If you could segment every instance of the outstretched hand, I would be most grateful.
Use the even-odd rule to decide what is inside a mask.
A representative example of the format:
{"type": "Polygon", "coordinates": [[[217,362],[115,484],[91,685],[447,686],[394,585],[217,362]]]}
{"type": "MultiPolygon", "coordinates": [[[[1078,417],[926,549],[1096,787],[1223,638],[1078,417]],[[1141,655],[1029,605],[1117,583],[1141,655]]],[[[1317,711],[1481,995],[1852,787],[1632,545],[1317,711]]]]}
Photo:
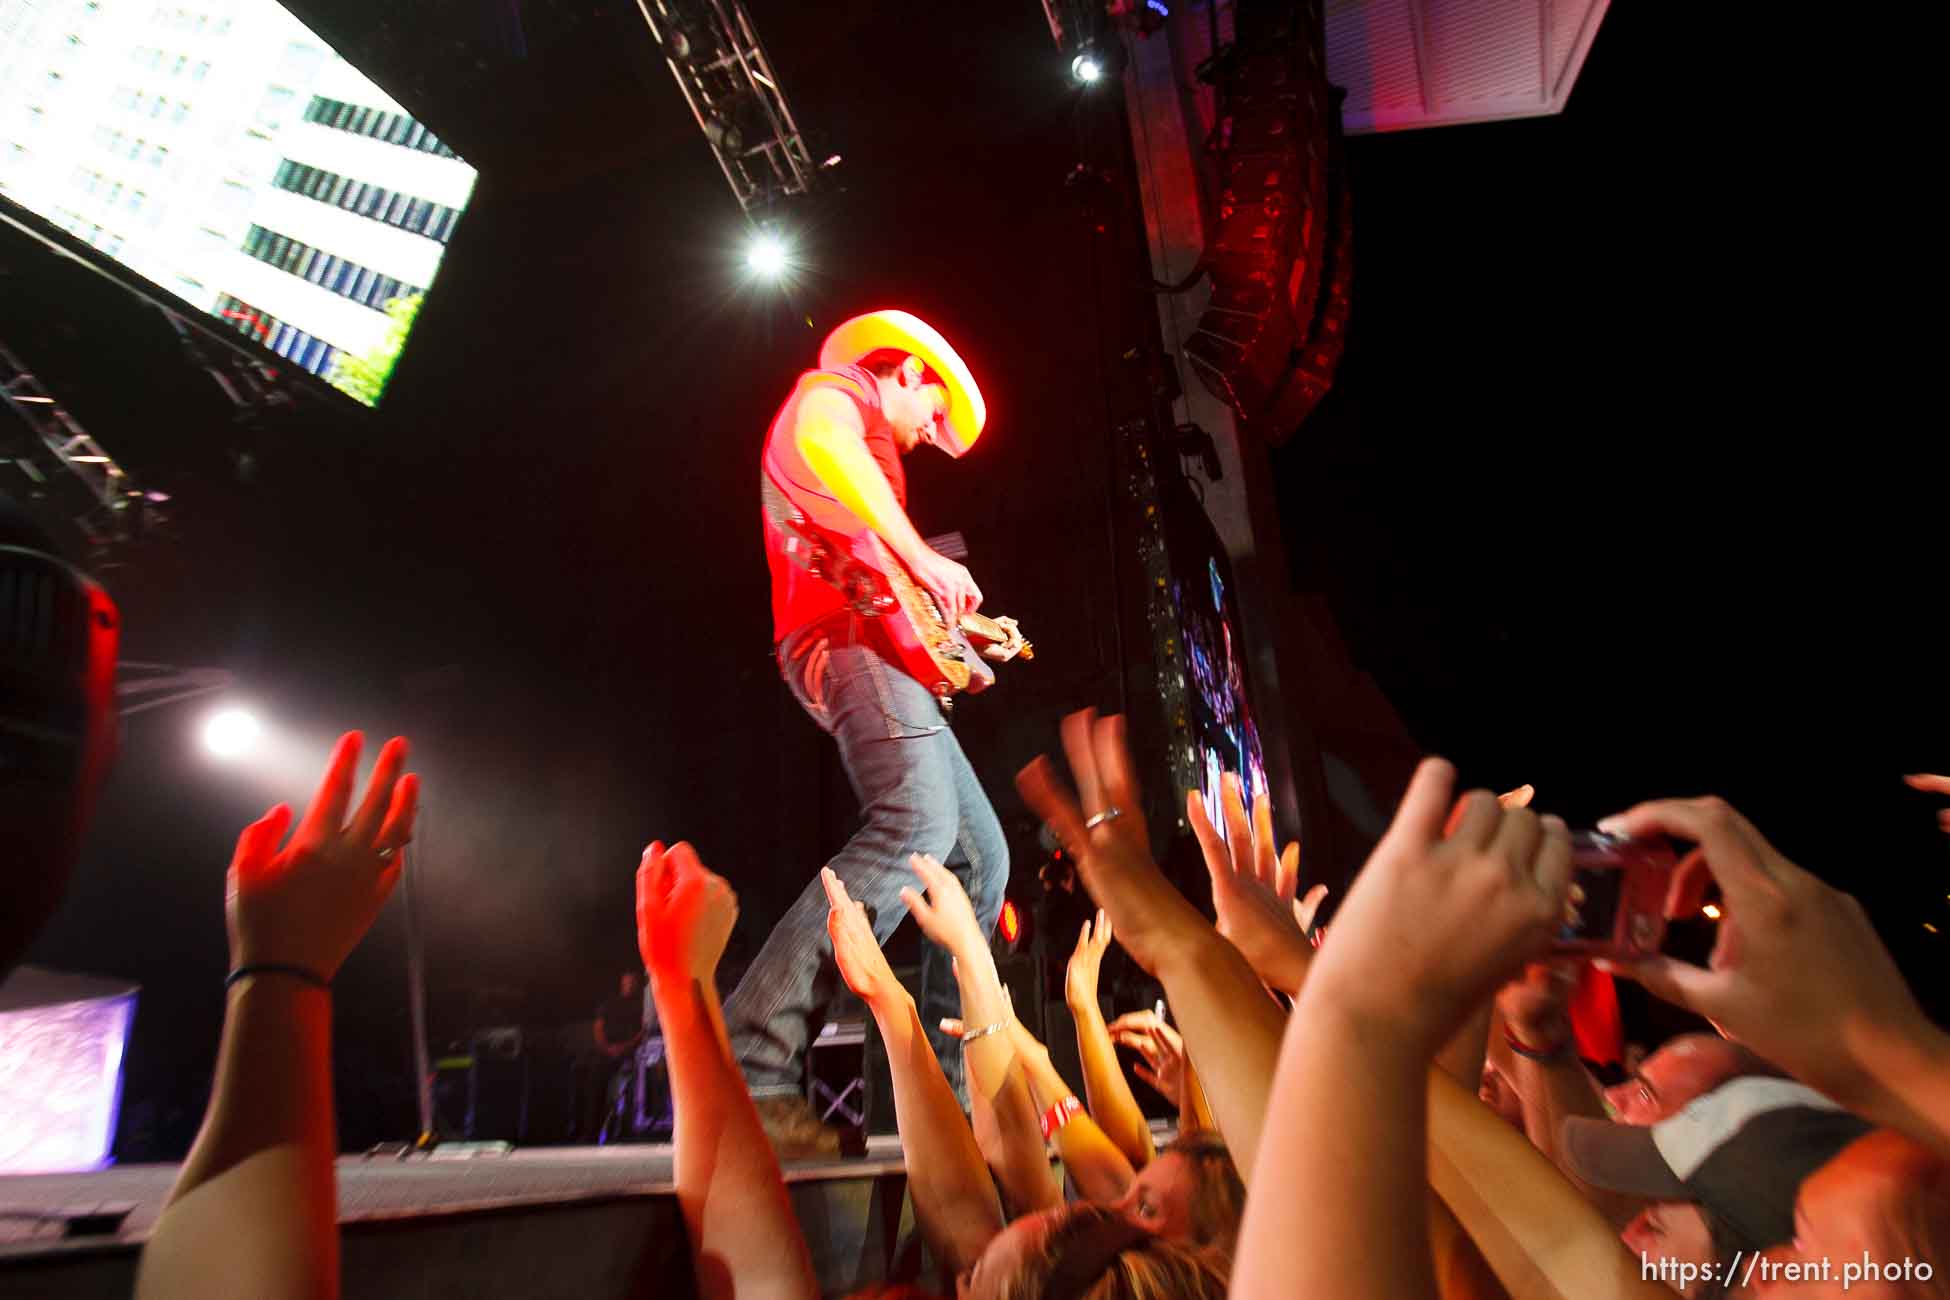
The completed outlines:
{"type": "Polygon", "coordinates": [[[280,847],[293,815],[288,805],[279,804],[241,833],[227,877],[226,913],[233,967],[278,964],[298,966],[329,980],[368,930],[400,877],[398,851],[410,842],[418,797],[418,778],[402,772],[408,750],[404,738],[392,738],[380,751],[364,798],[348,824],[346,819],[363,738],[356,730],[339,738],[314,798],[290,843],[280,847]]]}
{"type": "Polygon", "coordinates": [[[1333,940],[1319,949],[1305,994],[1348,1009],[1369,1026],[1397,1025],[1416,1049],[1433,1053],[1467,1014],[1547,945],[1561,911],[1570,876],[1570,837],[1562,820],[1504,807],[1487,790],[1469,793],[1455,818],[1449,818],[1455,774],[1449,763],[1431,758],[1420,763],[1392,823],[1337,912],[1333,940]]]}
{"type": "MultiPolygon", "coordinates": [[[[1300,847],[1297,841],[1276,854],[1269,799],[1261,797],[1249,819],[1238,777],[1228,772],[1221,780],[1221,810],[1228,832],[1222,839],[1208,815],[1203,795],[1195,789],[1187,793],[1186,814],[1200,845],[1211,879],[1218,931],[1236,946],[1261,979],[1289,995],[1299,988],[1312,952],[1295,898],[1299,874],[1300,847]]],[[[1324,886],[1307,895],[1317,907],[1324,886]]]]}
{"type": "Polygon", "coordinates": [[[1098,1006],[1100,968],[1103,957],[1112,939],[1112,924],[1104,910],[1099,907],[1094,924],[1088,918],[1082,924],[1077,943],[1066,968],[1066,1000],[1072,1008],[1098,1006]]]}
{"type": "Polygon", "coordinates": [[[738,916],[737,898],[726,881],[703,865],[690,844],[680,841],[667,850],[659,840],[647,846],[636,874],[636,921],[640,954],[645,966],[657,980],[699,981],[709,986],[738,916]]]}
{"type": "Polygon", "coordinates": [[[1721,887],[1725,912],[1706,968],[1663,956],[1600,965],[1639,982],[1658,997],[1709,1018],[1725,1034],[1848,1105],[1873,1087],[1857,1068],[1850,1048],[1883,1034],[1921,1034],[1928,1022],[1859,903],[1783,857],[1748,820],[1720,799],[1710,798],[1649,802],[1600,824],[1603,830],[1629,836],[1665,834],[1697,844],[1675,872],[1666,907],[1669,918],[1688,914],[1708,875],[1721,887]]]}
{"type": "Polygon", "coordinates": [[[850,899],[844,884],[830,866],[821,870],[821,880],[829,901],[828,933],[836,963],[847,986],[871,1008],[883,1006],[904,993],[875,937],[863,903],[850,899]]]}
{"type": "Polygon", "coordinates": [[[910,856],[909,865],[920,881],[925,894],[911,886],[903,886],[899,894],[925,936],[957,957],[987,950],[988,937],[974,913],[971,903],[956,876],[931,856],[915,853],[910,856]]]}
{"type": "Polygon", "coordinates": [[[1145,972],[1155,974],[1175,938],[1209,928],[1206,921],[1161,874],[1146,844],[1142,804],[1119,717],[1098,718],[1092,709],[1067,715],[1062,724],[1063,743],[1078,790],[1073,796],[1046,757],[1039,757],[1017,774],[1017,788],[1027,803],[1051,827],[1076,865],[1087,891],[1113,922],[1118,941],[1145,972]],[[1095,816],[1114,808],[1119,814],[1086,829],[1086,815],[1095,816]]]}
{"type": "Polygon", "coordinates": [[[1181,1103],[1186,1057],[1182,1036],[1150,1008],[1122,1014],[1107,1027],[1116,1045],[1134,1049],[1143,1060],[1133,1066],[1133,1073],[1174,1104],[1181,1103]]]}

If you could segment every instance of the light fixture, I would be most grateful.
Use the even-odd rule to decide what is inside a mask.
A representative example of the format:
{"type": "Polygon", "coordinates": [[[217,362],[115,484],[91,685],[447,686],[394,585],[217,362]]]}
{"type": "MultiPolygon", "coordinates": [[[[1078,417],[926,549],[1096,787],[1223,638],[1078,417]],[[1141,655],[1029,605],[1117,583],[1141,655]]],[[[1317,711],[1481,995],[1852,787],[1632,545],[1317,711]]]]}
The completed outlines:
{"type": "Polygon", "coordinates": [[[1701,914],[1709,920],[1717,921],[1723,916],[1722,908],[1716,903],[1708,902],[1701,907],[1701,914]]]}
{"type": "Polygon", "coordinates": [[[753,234],[746,253],[747,266],[755,274],[768,279],[776,279],[785,272],[789,264],[789,253],[784,240],[772,232],[758,231],[753,234]]]}
{"type": "Polygon", "coordinates": [[[241,709],[225,709],[211,716],[205,723],[202,739],[206,751],[215,758],[229,760],[244,756],[253,748],[261,732],[261,727],[255,716],[241,709]]]}
{"type": "Polygon", "coordinates": [[[1073,78],[1079,83],[1085,85],[1093,85],[1101,79],[1105,71],[1103,59],[1094,50],[1086,49],[1073,58],[1070,67],[1073,78]]]}

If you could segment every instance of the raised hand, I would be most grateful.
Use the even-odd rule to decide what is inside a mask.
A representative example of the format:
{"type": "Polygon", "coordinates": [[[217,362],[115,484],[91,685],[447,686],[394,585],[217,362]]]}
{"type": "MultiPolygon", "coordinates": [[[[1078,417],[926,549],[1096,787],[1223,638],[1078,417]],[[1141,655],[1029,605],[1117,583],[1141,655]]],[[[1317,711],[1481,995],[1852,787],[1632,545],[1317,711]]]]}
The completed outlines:
{"type": "Polygon", "coordinates": [[[393,738],[381,750],[361,804],[349,823],[346,819],[363,738],[357,731],[340,736],[314,798],[290,843],[280,847],[293,815],[288,805],[279,804],[241,833],[227,877],[226,917],[233,966],[294,965],[329,980],[369,928],[400,877],[399,850],[410,842],[418,795],[417,777],[401,774],[408,750],[404,738],[393,738]]]}
{"type": "Polygon", "coordinates": [[[1175,1105],[1181,1101],[1186,1056],[1182,1036],[1152,1010],[1144,1009],[1119,1015],[1108,1027],[1114,1043],[1137,1051],[1143,1060],[1133,1066],[1134,1074],[1175,1105]]]}
{"type": "Polygon", "coordinates": [[[1284,854],[1275,854],[1269,799],[1261,798],[1249,820],[1238,778],[1229,772],[1221,780],[1221,808],[1228,830],[1223,840],[1212,824],[1199,791],[1187,792],[1187,817],[1200,844],[1211,880],[1218,931],[1238,948],[1256,972],[1271,986],[1290,994],[1299,988],[1312,950],[1295,904],[1300,852],[1298,843],[1289,844],[1284,854]]]}
{"type": "Polygon", "coordinates": [[[1847,1105],[1873,1090],[1856,1050],[1876,1040],[1894,1037],[1930,1037],[1926,1019],[1858,902],[1786,859],[1742,815],[1718,798],[1649,802],[1599,824],[1607,831],[1627,835],[1667,834],[1697,844],[1676,871],[1667,903],[1668,916],[1676,916],[1699,892],[1703,872],[1719,883],[1725,910],[1706,969],[1666,957],[1601,965],[1644,984],[1655,995],[1709,1018],[1724,1033],[1847,1105]]]}
{"type": "Polygon", "coordinates": [[[1163,876],[1149,852],[1143,824],[1143,807],[1125,741],[1121,717],[1098,718],[1092,709],[1067,715],[1062,724],[1063,743],[1079,793],[1071,794],[1046,758],[1039,758],[1017,773],[1017,788],[1025,800],[1055,832],[1076,865],[1087,891],[1113,921],[1119,943],[1146,972],[1154,975],[1175,935],[1185,935],[1187,927],[1207,929],[1207,922],[1163,876]],[[1092,818],[1115,807],[1119,814],[1086,828],[1086,810],[1092,818]]]}
{"type": "Polygon", "coordinates": [[[1314,920],[1320,905],[1328,895],[1329,889],[1325,883],[1319,883],[1309,889],[1305,895],[1295,901],[1293,907],[1295,918],[1302,932],[1312,938],[1314,930],[1314,920]]]}
{"type": "Polygon", "coordinates": [[[1485,790],[1465,796],[1458,817],[1449,818],[1455,771],[1441,759],[1427,759],[1419,766],[1389,828],[1337,913],[1333,940],[1320,948],[1308,981],[1307,1003],[1344,1007],[1362,1023],[1399,1027],[1405,1042],[1432,1053],[1467,1014],[1547,945],[1561,911],[1570,876],[1570,835],[1561,820],[1503,807],[1485,790]]]}
{"type": "Polygon", "coordinates": [[[1529,964],[1518,978],[1505,985],[1496,995],[1496,1007],[1509,1031],[1526,1049],[1550,1055],[1571,1042],[1572,1031],[1568,1011],[1569,1002],[1578,985],[1583,958],[1563,958],[1529,964]]]}
{"type": "Polygon", "coordinates": [[[902,887],[900,895],[924,935],[959,958],[965,954],[987,951],[988,937],[974,913],[971,902],[954,874],[930,856],[917,853],[910,855],[909,865],[919,879],[925,894],[911,886],[902,887]]]}
{"type": "MultiPolygon", "coordinates": [[[[1917,774],[1904,777],[1906,784],[1917,790],[1950,797],[1950,776],[1923,774],[1917,774]]],[[[1950,835],[1950,808],[1938,809],[1937,818],[1939,829],[1950,835]]]]}
{"type": "Polygon", "coordinates": [[[738,915],[737,899],[727,882],[704,866],[689,843],[680,841],[666,850],[661,842],[652,842],[645,850],[636,874],[636,916],[639,951],[646,968],[659,980],[695,980],[710,984],[738,915]]]}
{"type": "Polygon", "coordinates": [[[830,867],[822,868],[821,877],[829,902],[828,931],[836,962],[847,986],[871,1008],[883,1006],[905,994],[874,935],[863,904],[850,898],[843,883],[830,867]]]}
{"type": "Polygon", "coordinates": [[[1096,916],[1094,929],[1090,919],[1083,923],[1076,946],[1069,960],[1066,971],[1066,1000],[1071,1007],[1097,1006],[1101,961],[1112,940],[1112,925],[1107,914],[1100,907],[1096,916]]]}

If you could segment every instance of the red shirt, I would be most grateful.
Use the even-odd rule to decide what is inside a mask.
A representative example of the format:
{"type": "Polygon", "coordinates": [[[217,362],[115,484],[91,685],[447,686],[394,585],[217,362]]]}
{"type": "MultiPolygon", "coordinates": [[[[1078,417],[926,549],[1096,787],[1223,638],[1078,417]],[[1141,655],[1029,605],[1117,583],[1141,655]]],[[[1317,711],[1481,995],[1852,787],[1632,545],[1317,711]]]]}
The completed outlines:
{"type": "MultiPolygon", "coordinates": [[[[814,525],[850,538],[865,530],[866,525],[826,489],[797,451],[795,428],[800,396],[813,387],[830,386],[850,398],[861,416],[867,448],[887,480],[898,503],[905,509],[905,479],[901,456],[892,431],[882,413],[876,379],[857,365],[805,372],[773,420],[762,456],[762,471],[814,525]]],[[[784,553],[785,536],[769,517],[764,517],[764,539],[770,572],[775,645],[797,629],[845,607],[840,592],[784,553]]]]}

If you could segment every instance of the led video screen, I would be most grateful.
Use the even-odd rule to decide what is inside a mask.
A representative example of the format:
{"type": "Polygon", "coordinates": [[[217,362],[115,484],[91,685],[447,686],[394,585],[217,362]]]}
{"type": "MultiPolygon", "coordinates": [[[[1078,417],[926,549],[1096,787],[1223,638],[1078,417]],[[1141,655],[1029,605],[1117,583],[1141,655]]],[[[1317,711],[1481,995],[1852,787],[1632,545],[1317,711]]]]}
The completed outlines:
{"type": "Polygon", "coordinates": [[[370,406],[378,403],[476,183],[475,170],[274,0],[193,0],[191,8],[148,0],[0,0],[0,197],[31,211],[150,281],[370,406]]]}

